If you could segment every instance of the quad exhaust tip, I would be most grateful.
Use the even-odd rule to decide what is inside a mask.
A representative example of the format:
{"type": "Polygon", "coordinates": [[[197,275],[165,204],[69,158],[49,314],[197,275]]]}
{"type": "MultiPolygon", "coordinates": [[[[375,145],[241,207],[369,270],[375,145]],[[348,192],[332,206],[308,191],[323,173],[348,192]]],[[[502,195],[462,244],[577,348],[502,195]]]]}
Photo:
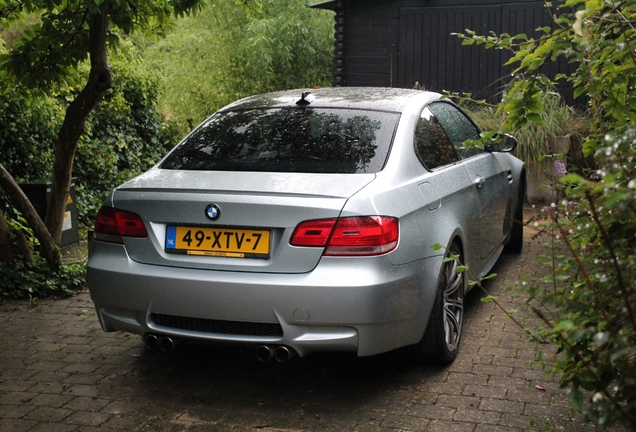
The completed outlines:
{"type": "MultiPolygon", "coordinates": [[[[281,363],[285,363],[297,355],[297,353],[293,348],[286,346],[275,346],[261,345],[256,350],[256,356],[259,361],[266,362],[274,359],[281,363]]],[[[179,339],[170,336],[160,335],[152,333],[147,333],[143,335],[143,342],[146,348],[153,351],[159,350],[166,353],[172,352],[177,348],[180,343],[179,339]]]]}
{"type": "Polygon", "coordinates": [[[282,363],[288,362],[292,358],[298,353],[292,348],[285,346],[278,346],[274,347],[265,345],[256,348],[256,356],[259,361],[266,362],[274,359],[282,363]]]}
{"type": "Polygon", "coordinates": [[[150,333],[148,333],[143,336],[143,341],[146,348],[150,350],[159,350],[163,352],[167,353],[171,352],[175,350],[179,344],[179,340],[175,338],[167,336],[158,335],[150,333]]]}

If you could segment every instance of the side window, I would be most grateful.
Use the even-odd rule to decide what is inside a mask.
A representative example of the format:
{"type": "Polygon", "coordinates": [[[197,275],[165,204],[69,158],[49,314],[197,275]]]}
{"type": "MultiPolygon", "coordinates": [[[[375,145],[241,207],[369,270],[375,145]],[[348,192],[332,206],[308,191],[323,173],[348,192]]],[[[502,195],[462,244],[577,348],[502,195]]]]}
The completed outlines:
{"type": "Polygon", "coordinates": [[[437,102],[430,105],[431,110],[439,120],[442,127],[455,147],[460,158],[464,159],[484,152],[476,147],[468,148],[463,147],[466,140],[473,140],[478,138],[480,131],[469,118],[464,115],[459,109],[449,103],[441,102],[437,102]]]}
{"type": "Polygon", "coordinates": [[[447,135],[442,128],[439,121],[427,106],[422,112],[415,129],[415,139],[416,153],[420,161],[427,169],[431,170],[441,166],[457,162],[458,158],[455,148],[447,135]]]}

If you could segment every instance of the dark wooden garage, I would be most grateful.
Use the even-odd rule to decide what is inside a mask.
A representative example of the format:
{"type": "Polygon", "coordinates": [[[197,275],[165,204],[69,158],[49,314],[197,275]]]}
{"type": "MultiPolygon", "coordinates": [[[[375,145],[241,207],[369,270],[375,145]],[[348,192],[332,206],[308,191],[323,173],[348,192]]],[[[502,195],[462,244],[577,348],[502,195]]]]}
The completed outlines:
{"type": "MultiPolygon", "coordinates": [[[[470,29],[484,35],[490,32],[516,34],[522,33],[537,37],[536,28],[547,26],[552,22],[544,1],[528,0],[334,0],[311,5],[311,7],[336,11],[335,44],[333,86],[382,86],[411,88],[419,85],[428,90],[439,91],[470,92],[476,97],[494,100],[509,80],[512,68],[502,66],[509,54],[500,50],[487,50],[481,46],[462,46],[460,40],[451,34],[470,29]]],[[[553,76],[567,68],[566,62],[546,65],[548,75],[553,76]]]]}

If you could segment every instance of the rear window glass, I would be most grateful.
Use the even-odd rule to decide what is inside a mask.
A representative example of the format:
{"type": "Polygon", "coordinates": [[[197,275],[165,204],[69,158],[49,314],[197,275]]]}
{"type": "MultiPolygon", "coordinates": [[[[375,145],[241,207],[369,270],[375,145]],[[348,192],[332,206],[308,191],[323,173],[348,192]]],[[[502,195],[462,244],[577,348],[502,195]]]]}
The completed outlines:
{"type": "Polygon", "coordinates": [[[399,114],[364,110],[297,108],[259,109],[225,112],[214,115],[191,133],[163,162],[160,167],[166,169],[191,170],[240,171],[323,173],[374,173],[382,170],[389,152],[395,128],[399,119],[399,114]]]}

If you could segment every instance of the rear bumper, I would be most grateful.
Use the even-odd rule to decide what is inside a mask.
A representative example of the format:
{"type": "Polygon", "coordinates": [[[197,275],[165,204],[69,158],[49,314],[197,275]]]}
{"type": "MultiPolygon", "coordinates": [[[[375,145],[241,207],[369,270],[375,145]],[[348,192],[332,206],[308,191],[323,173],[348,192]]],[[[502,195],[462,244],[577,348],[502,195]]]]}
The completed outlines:
{"type": "Polygon", "coordinates": [[[292,347],[302,356],[319,351],[350,351],[362,356],[377,354],[418,342],[424,333],[434,298],[441,259],[426,259],[399,266],[391,266],[387,257],[357,258],[324,258],[312,272],[300,274],[281,274],[213,271],[157,266],[137,263],[129,258],[123,246],[95,242],[87,270],[88,284],[100,323],[105,331],[123,331],[142,335],[149,332],[172,336],[196,342],[283,345],[292,347]],[[274,333],[222,330],[207,323],[238,324],[250,323],[281,326],[274,333]],[[157,316],[169,318],[158,321],[157,316]],[[173,326],[173,322],[186,323],[173,326]]]}

